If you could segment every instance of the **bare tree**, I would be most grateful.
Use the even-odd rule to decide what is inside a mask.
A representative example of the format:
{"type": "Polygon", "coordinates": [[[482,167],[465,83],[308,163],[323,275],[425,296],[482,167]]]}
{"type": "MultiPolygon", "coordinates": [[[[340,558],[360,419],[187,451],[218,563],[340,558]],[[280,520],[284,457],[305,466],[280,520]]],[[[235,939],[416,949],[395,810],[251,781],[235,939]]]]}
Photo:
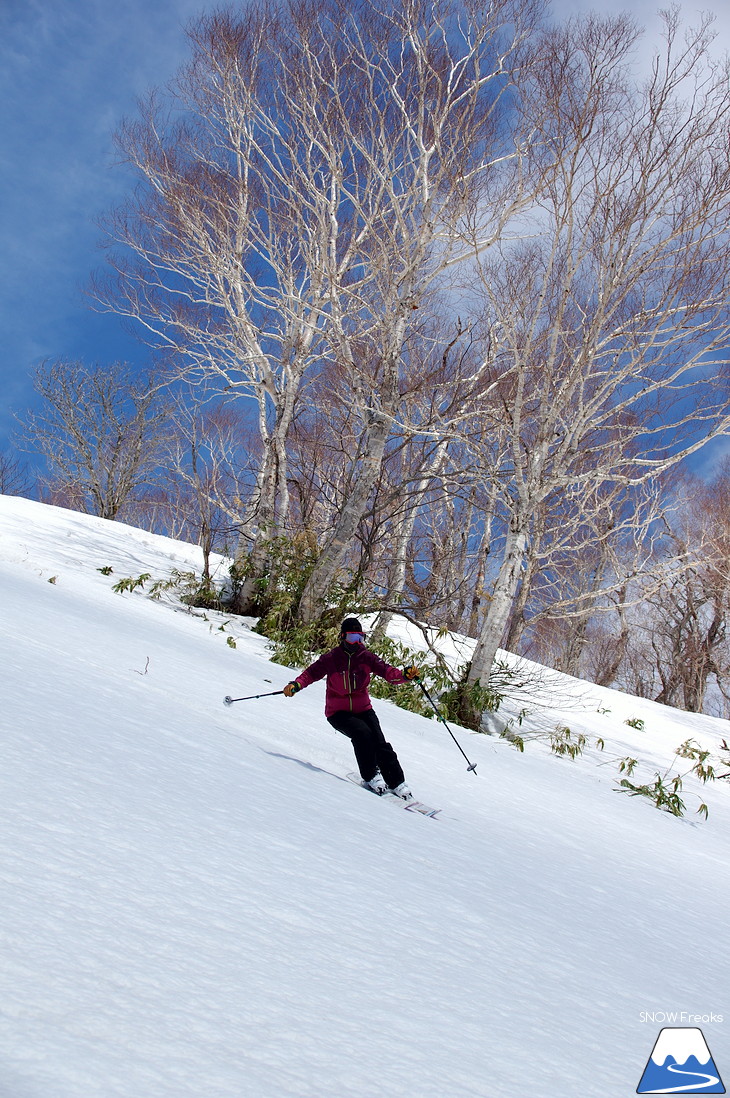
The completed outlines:
{"type": "Polygon", "coordinates": [[[164,467],[160,479],[165,509],[176,529],[176,536],[197,543],[203,550],[203,585],[209,587],[212,582],[210,559],[212,552],[233,546],[237,540],[240,515],[245,514],[255,481],[255,464],[245,443],[251,432],[243,425],[235,411],[223,405],[199,403],[201,392],[184,390],[172,396],[169,408],[169,429],[164,442],[161,459],[164,467]]]}
{"type": "MultiPolygon", "coordinates": [[[[509,94],[519,53],[535,24],[536,9],[527,3],[502,2],[484,7],[414,0],[368,11],[363,7],[337,29],[357,77],[355,97],[341,121],[342,131],[357,157],[358,171],[351,184],[357,239],[358,282],[339,301],[328,330],[341,379],[362,425],[351,469],[351,485],[300,601],[299,616],[305,622],[318,616],[377,481],[395,426],[408,420],[402,397],[413,381],[414,363],[429,357],[416,345],[420,337],[430,338],[416,312],[429,304],[446,272],[498,240],[504,223],[527,200],[520,185],[520,149],[509,123],[509,94]]],[[[457,374],[452,375],[449,405],[459,390],[457,374]]],[[[441,335],[442,348],[450,340],[441,335]]]]}
{"type": "Polygon", "coordinates": [[[653,484],[627,490],[622,484],[606,481],[590,496],[583,494],[575,500],[548,501],[535,512],[530,533],[530,546],[509,625],[505,646],[570,674],[580,675],[583,655],[591,628],[598,617],[620,615],[629,598],[639,602],[651,593],[657,557],[657,545],[666,534],[667,516],[673,508],[666,494],[667,484],[653,484]]]}
{"type": "Polygon", "coordinates": [[[302,617],[316,615],[360,519],[380,469],[402,390],[405,339],[438,274],[465,254],[490,243],[521,200],[518,169],[506,180],[505,163],[515,152],[514,136],[504,118],[515,54],[535,23],[537,0],[500,0],[486,9],[473,1],[392,0],[349,8],[333,0],[311,0],[282,8],[253,2],[243,14],[206,15],[190,31],[194,57],[178,80],[169,110],[154,95],[120,134],[120,147],[144,185],[107,223],[116,278],[94,289],[100,305],[140,322],[159,351],[168,353],[188,377],[216,378],[222,387],[254,402],[263,445],[257,490],[242,522],[253,585],[266,564],[266,542],[287,529],[289,510],[286,443],[302,387],[330,363],[361,418],[356,474],[302,600],[302,617]]]}
{"type": "Polygon", "coordinates": [[[727,697],[727,683],[730,672],[730,648],[728,630],[730,618],[730,478],[725,471],[708,486],[692,479],[684,488],[690,499],[671,533],[671,548],[656,565],[661,584],[647,600],[647,614],[638,627],[647,653],[651,652],[657,686],[656,700],[694,712],[705,711],[709,681],[714,681],[720,693],[727,697]]]}
{"type": "Polygon", "coordinates": [[[0,493],[8,495],[30,496],[34,485],[33,478],[26,464],[22,462],[18,455],[10,451],[2,451],[0,455],[0,493]]]}
{"type": "Polygon", "coordinates": [[[243,14],[217,13],[201,18],[190,30],[192,58],[175,85],[171,109],[165,110],[157,95],[141,106],[141,118],[124,126],[118,138],[123,153],[146,185],[106,225],[112,242],[122,247],[110,253],[118,278],[94,288],[101,305],[139,320],[158,349],[169,353],[187,379],[216,382],[230,394],[252,401],[262,442],[256,489],[241,519],[241,556],[251,554],[249,584],[243,589],[241,610],[250,609],[256,583],[266,568],[268,542],[287,529],[288,497],[286,442],[303,376],[324,355],[321,327],[351,268],[346,226],[340,230],[337,221],[346,198],[346,176],[336,127],[329,125],[328,99],[336,98],[330,67],[320,72],[309,61],[310,18],[306,8],[288,10],[254,3],[243,14]]]}
{"type": "Polygon", "coordinates": [[[730,104],[727,64],[712,61],[708,23],[681,42],[676,14],[665,15],[666,41],[645,87],[638,86],[630,70],[630,53],[638,34],[629,18],[576,20],[545,35],[533,83],[524,88],[524,107],[537,133],[533,167],[542,173],[540,201],[519,227],[532,240],[498,244],[495,257],[481,267],[486,322],[498,346],[492,345],[494,387],[492,406],[482,413],[481,437],[489,440],[498,429],[510,439],[506,459],[495,465],[492,453],[482,447],[481,467],[498,485],[509,519],[500,563],[471,668],[470,681],[487,681],[530,551],[530,526],[539,508],[565,501],[584,507],[601,485],[614,483],[630,490],[653,479],[730,427],[726,366],[730,332],[730,167],[727,138],[730,104]]]}
{"type": "Polygon", "coordinates": [[[44,401],[39,410],[29,413],[25,419],[26,445],[38,449],[43,455],[50,471],[50,486],[57,498],[63,497],[70,505],[107,519],[120,518],[126,507],[157,474],[165,416],[156,382],[148,373],[138,374],[122,363],[90,367],[81,363],[59,360],[42,364],[34,374],[34,389],[44,401]]]}

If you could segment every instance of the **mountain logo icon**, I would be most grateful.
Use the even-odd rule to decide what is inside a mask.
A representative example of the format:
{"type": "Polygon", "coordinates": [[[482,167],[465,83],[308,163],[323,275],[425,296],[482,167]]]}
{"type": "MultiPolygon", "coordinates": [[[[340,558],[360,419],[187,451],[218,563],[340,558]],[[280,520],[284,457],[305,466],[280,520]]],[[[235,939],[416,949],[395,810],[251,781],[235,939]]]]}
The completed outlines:
{"type": "Polygon", "coordinates": [[[636,1093],[641,1094],[726,1094],[725,1089],[702,1031],[697,1028],[674,1028],[668,1027],[661,1030],[647,1063],[636,1093]]]}

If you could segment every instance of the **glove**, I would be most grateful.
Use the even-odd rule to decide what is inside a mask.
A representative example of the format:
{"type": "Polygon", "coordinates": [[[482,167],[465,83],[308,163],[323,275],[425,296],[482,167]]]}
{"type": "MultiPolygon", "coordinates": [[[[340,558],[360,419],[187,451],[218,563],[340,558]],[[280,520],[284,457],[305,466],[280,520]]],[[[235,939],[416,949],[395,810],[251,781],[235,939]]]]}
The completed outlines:
{"type": "Polygon", "coordinates": [[[414,680],[419,677],[419,669],[415,666],[410,666],[403,669],[403,674],[406,680],[410,682],[414,680]]]}
{"type": "Polygon", "coordinates": [[[300,684],[295,681],[290,681],[284,688],[283,692],[286,697],[292,697],[296,693],[302,689],[300,684]]]}

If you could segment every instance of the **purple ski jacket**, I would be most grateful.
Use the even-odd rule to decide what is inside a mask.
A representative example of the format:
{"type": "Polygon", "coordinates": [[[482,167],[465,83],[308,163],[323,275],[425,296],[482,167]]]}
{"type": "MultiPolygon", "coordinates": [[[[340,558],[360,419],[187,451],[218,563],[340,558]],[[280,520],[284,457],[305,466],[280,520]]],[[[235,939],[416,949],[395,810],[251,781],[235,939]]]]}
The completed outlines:
{"type": "Polygon", "coordinates": [[[408,681],[401,670],[387,663],[361,644],[351,653],[342,644],[323,655],[300,674],[295,680],[303,688],[326,676],[325,716],[329,717],[334,713],[343,710],[356,713],[364,712],[372,708],[368,687],[373,673],[389,682],[399,684],[408,681]]]}

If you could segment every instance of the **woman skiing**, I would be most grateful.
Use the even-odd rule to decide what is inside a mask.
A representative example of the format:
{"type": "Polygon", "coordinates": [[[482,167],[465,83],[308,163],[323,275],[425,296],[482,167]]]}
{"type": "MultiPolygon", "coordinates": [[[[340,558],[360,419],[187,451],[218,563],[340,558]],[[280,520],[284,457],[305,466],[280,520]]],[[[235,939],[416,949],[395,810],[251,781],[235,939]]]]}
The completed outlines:
{"type": "Polygon", "coordinates": [[[339,645],[319,658],[284,688],[284,694],[290,698],[301,689],[326,676],[325,716],[332,726],[351,740],[363,782],[377,794],[391,792],[405,799],[413,798],[397,756],[391,744],[386,741],[371,702],[368,687],[373,673],[393,684],[400,684],[414,680],[418,675],[418,668],[412,667],[401,670],[385,662],[365,646],[365,634],[358,618],[350,617],[342,621],[339,645]]]}

